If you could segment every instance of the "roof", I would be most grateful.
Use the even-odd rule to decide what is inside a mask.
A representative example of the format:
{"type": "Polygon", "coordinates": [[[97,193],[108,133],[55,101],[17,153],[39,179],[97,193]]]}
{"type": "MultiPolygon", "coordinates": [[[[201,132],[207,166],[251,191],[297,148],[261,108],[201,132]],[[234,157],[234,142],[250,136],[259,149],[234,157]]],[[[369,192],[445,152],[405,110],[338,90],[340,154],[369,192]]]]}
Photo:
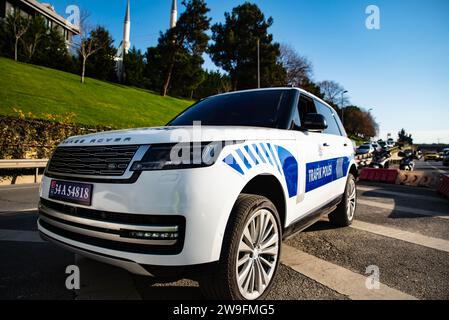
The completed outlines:
{"type": "Polygon", "coordinates": [[[45,17],[51,20],[56,22],[62,26],[69,30],[75,34],[79,34],[80,32],[79,27],[74,25],[69,22],[63,17],[56,13],[51,5],[47,4],[48,3],[43,4],[35,0],[20,0],[20,2],[32,8],[36,11],[38,12],[45,17]]]}

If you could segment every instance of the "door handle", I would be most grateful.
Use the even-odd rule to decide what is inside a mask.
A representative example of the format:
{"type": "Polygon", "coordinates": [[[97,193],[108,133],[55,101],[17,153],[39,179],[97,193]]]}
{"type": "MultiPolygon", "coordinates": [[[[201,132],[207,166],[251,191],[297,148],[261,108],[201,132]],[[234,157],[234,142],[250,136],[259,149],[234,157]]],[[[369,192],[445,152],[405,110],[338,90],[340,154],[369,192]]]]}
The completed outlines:
{"type": "Polygon", "coordinates": [[[329,147],[331,146],[327,143],[324,143],[323,146],[325,147],[329,147]]]}
{"type": "Polygon", "coordinates": [[[345,142],[344,147],[347,147],[349,145],[346,143],[345,142]]]}

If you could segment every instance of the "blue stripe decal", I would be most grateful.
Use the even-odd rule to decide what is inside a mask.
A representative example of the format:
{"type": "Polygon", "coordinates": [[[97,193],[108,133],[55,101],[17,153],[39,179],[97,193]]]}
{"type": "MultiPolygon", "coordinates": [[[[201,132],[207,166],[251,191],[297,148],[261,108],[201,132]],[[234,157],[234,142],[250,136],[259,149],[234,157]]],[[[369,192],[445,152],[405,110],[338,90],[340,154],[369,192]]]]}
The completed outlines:
{"type": "Polygon", "coordinates": [[[267,150],[263,144],[261,142],[260,146],[261,144],[261,147],[265,153],[266,156],[271,165],[273,165],[273,163],[267,150]]]}
{"type": "Polygon", "coordinates": [[[270,143],[268,143],[268,148],[270,152],[273,157],[273,160],[276,165],[277,168],[280,174],[282,175],[282,172],[280,168],[272,147],[270,143]]]}
{"type": "Polygon", "coordinates": [[[338,158],[311,163],[306,164],[306,193],[312,191],[332,182],[340,179],[347,176],[350,160],[348,157],[338,158]]]}
{"type": "Polygon", "coordinates": [[[249,146],[244,146],[244,147],[246,151],[249,155],[255,164],[256,166],[260,163],[259,162],[250,149],[249,146]]]}
{"type": "Polygon", "coordinates": [[[251,169],[252,167],[248,160],[244,155],[240,149],[237,149],[236,151],[239,156],[242,160],[247,168],[247,169],[251,169]]]}
{"type": "Polygon", "coordinates": [[[277,150],[284,174],[285,180],[289,194],[289,198],[296,196],[298,192],[298,177],[299,173],[298,172],[299,168],[298,167],[298,163],[293,155],[288,151],[282,147],[277,146],[277,150]]]}
{"type": "Polygon", "coordinates": [[[253,144],[254,150],[255,148],[256,153],[259,157],[263,163],[266,163],[266,161],[264,157],[260,151],[256,144],[253,144]]]}
{"type": "Polygon", "coordinates": [[[242,169],[238,163],[236,161],[234,157],[233,158],[232,154],[229,155],[222,161],[238,172],[243,175],[244,175],[244,173],[242,169]]]}

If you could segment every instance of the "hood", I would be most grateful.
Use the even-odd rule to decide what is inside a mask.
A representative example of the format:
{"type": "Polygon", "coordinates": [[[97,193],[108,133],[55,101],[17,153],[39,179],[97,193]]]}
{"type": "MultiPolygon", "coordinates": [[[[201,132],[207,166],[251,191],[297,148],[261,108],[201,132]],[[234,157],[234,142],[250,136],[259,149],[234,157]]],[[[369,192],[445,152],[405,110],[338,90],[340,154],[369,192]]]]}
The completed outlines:
{"type": "Polygon", "coordinates": [[[155,144],[168,143],[191,142],[231,141],[252,140],[291,140],[295,139],[294,133],[287,130],[272,129],[266,128],[243,127],[210,126],[194,127],[191,126],[187,127],[168,127],[146,128],[112,131],[73,137],[67,139],[59,145],[63,147],[76,146],[92,146],[115,145],[134,145],[155,144]]]}

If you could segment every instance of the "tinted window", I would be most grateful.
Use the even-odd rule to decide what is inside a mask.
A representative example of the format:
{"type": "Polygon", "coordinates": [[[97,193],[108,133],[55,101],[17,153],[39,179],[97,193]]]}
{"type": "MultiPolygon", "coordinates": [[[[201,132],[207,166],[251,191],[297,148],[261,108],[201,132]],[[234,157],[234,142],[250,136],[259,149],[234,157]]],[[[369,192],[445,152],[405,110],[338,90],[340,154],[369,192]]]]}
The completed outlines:
{"type": "Polygon", "coordinates": [[[226,126],[249,126],[275,128],[281,128],[282,120],[288,115],[294,94],[294,90],[264,90],[256,91],[242,92],[217,96],[206,99],[192,106],[169,123],[170,126],[188,126],[192,125],[194,121],[201,121],[201,125],[226,126]]]}
{"type": "Polygon", "coordinates": [[[328,128],[324,130],[324,133],[328,134],[337,135],[342,135],[342,132],[341,132],[334,115],[334,110],[318,101],[315,101],[316,109],[317,107],[317,112],[325,117],[328,127],[328,128]]]}

